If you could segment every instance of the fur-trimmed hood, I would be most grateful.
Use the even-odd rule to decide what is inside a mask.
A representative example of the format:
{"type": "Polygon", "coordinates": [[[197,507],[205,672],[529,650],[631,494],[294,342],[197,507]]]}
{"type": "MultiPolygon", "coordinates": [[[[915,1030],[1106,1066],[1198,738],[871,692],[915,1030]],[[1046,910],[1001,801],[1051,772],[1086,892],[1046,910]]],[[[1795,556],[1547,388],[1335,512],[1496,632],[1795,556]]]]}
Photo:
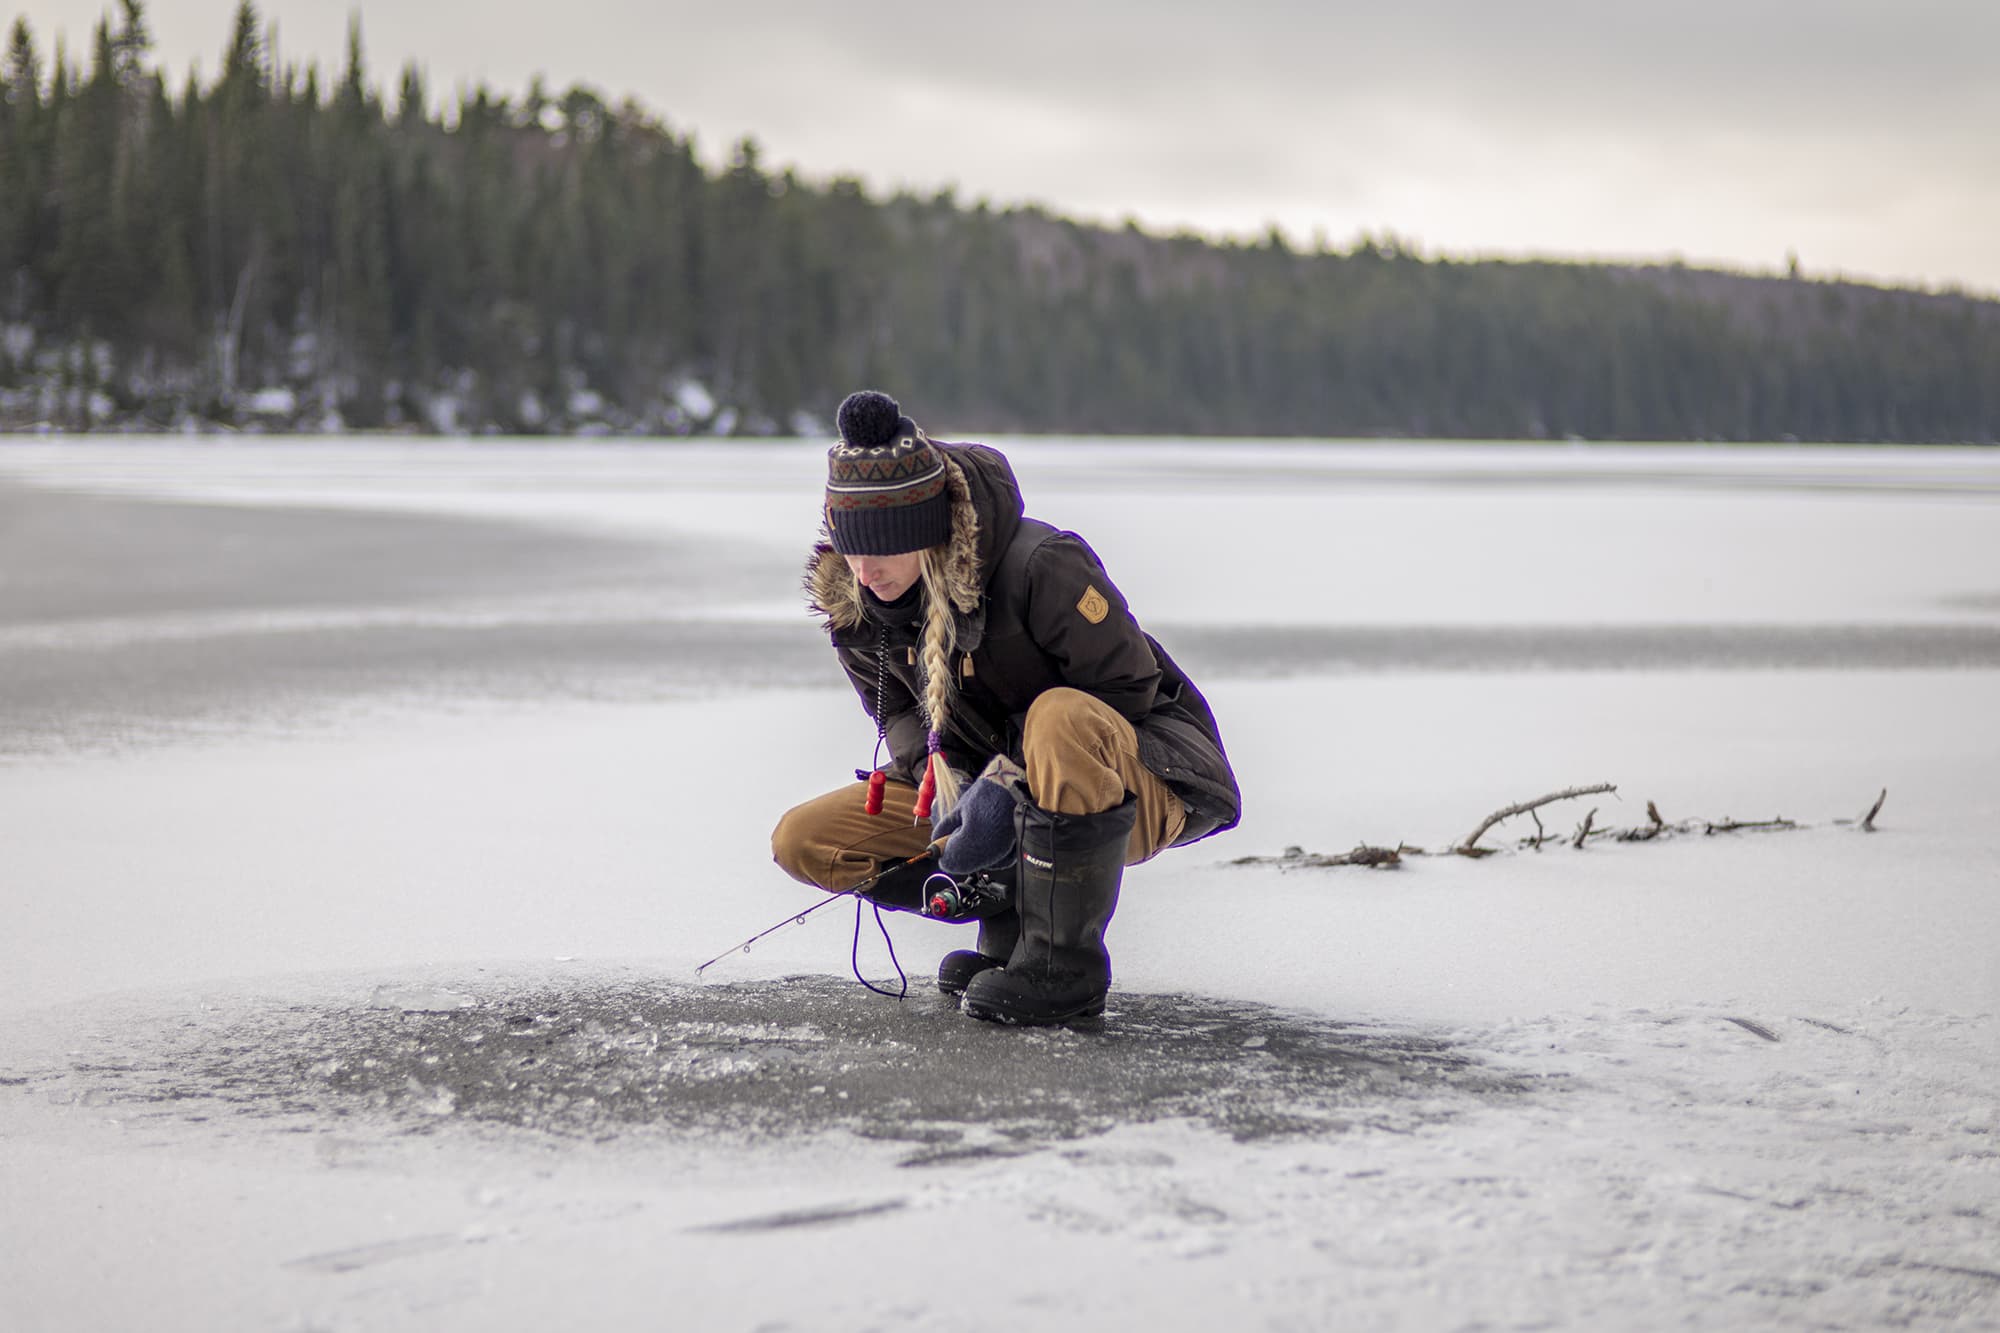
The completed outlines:
{"type": "MultiPolygon", "coordinates": [[[[957,622],[957,647],[965,652],[977,648],[984,632],[983,593],[1001,555],[1019,528],[1024,510],[1017,481],[1005,456],[985,445],[932,442],[943,455],[951,504],[951,534],[948,546],[947,588],[957,622]]],[[[803,581],[809,608],[838,642],[863,625],[866,613],[859,586],[843,557],[833,549],[823,516],[820,533],[807,562],[803,581]]]]}

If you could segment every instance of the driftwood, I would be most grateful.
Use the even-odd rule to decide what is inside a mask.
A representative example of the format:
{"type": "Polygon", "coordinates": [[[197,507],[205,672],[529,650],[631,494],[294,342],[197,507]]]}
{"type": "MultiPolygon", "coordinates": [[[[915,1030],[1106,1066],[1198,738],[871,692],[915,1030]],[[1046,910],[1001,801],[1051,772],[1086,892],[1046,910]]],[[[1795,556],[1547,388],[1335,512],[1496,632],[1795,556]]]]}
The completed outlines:
{"type": "Polygon", "coordinates": [[[1406,846],[1393,849],[1359,844],[1351,852],[1336,854],[1308,853],[1298,846],[1287,847],[1280,857],[1274,858],[1250,856],[1239,858],[1229,863],[1233,865],[1276,864],[1285,868],[1319,868],[1339,866],[1362,866],[1379,869],[1393,869],[1399,867],[1404,855],[1422,853],[1406,846]]]}
{"type": "Polygon", "coordinates": [[[1796,822],[1782,817],[1763,821],[1739,821],[1725,817],[1723,821],[1705,824],[1704,831],[1706,835],[1738,831],[1793,830],[1800,827],[1796,822]]]}
{"type": "MultiPolygon", "coordinates": [[[[1762,820],[1690,819],[1672,823],[1664,818],[1653,800],[1646,801],[1647,824],[1631,828],[1597,826],[1598,809],[1593,806],[1567,841],[1573,849],[1582,850],[1592,841],[1644,842],[1697,833],[1706,836],[1744,832],[1789,831],[1810,827],[1783,816],[1762,820]]],[[[1409,857],[1429,855],[1423,848],[1400,842],[1393,848],[1359,844],[1349,852],[1334,854],[1314,853],[1297,846],[1287,847],[1281,856],[1241,856],[1228,863],[1235,866],[1269,865],[1285,869],[1299,869],[1358,866],[1380,869],[1396,869],[1409,857]]],[[[1539,852],[1545,843],[1553,840],[1537,812],[1551,803],[1586,795],[1617,792],[1614,783],[1571,788],[1509,806],[1490,815],[1464,840],[1443,850],[1448,854],[1474,859],[1500,854],[1501,848],[1478,845],[1479,839],[1504,819],[1527,813],[1535,824],[1535,834],[1519,839],[1519,845],[1539,852]]],[[[1857,827],[1871,833],[1888,795],[1884,788],[1857,827]]],[[[1857,825],[1855,820],[1835,819],[1836,825],[1857,825]]]]}
{"type": "MultiPolygon", "coordinates": [[[[1461,855],[1475,857],[1491,854],[1490,850],[1477,849],[1478,841],[1489,829],[1508,818],[1535,811],[1542,807],[1555,802],[1587,795],[1617,792],[1614,783],[1566,789],[1525,802],[1509,806],[1490,815],[1452,850],[1461,855]]],[[[1539,834],[1540,822],[1537,816],[1536,821],[1539,834]]]]}
{"type": "Polygon", "coordinates": [[[1620,841],[1629,842],[1650,841],[1673,829],[1660,814],[1654,801],[1648,800],[1646,810],[1649,822],[1647,826],[1616,831],[1614,836],[1620,841]]]}

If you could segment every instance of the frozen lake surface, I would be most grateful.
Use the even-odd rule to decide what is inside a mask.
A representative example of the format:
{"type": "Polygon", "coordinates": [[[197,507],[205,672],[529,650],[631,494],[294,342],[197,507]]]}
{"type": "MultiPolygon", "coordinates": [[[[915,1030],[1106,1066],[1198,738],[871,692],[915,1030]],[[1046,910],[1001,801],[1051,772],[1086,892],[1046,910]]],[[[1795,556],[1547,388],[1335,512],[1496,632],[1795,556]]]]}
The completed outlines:
{"type": "MultiPolygon", "coordinates": [[[[297,717],[355,697],[665,699],[727,685],[813,687],[826,681],[824,647],[795,597],[804,539],[815,529],[822,451],[810,445],[115,444],[10,445],[0,463],[0,755],[129,743],[156,732],[297,717]]],[[[2000,667],[2000,574],[1993,537],[2000,471],[1991,452],[1943,450],[1118,444],[1038,440],[1014,444],[1037,514],[1086,532],[1147,624],[1202,678],[1451,671],[2000,667]]]]}
{"type": "MultiPolygon", "coordinates": [[[[817,445],[84,442],[0,445],[0,1264],[0,1328],[991,1328],[1050,1318],[1120,1327],[2000,1327],[2000,454],[1970,451],[1008,441],[1032,513],[1078,530],[1217,707],[1247,798],[1242,828],[1132,871],[1111,940],[1119,977],[1103,1024],[1028,1034],[967,1022],[925,980],[958,931],[892,917],[908,1001],[872,996],[847,977],[855,919],[835,907],[695,977],[694,966],[811,901],[767,862],[775,815],[865,762],[873,733],[799,602],[824,459],[817,445]],[[1620,792],[1542,811],[1550,831],[1647,825],[1646,802],[1696,831],[1648,842],[1522,847],[1519,820],[1486,835],[1496,857],[1408,856],[1400,870],[1287,871],[1238,859],[1404,843],[1436,854],[1508,802],[1597,781],[1620,792]],[[1700,823],[1782,817],[1797,829],[1703,835],[1700,823]],[[1886,786],[1879,832],[1853,823],[1886,786]]],[[[894,981],[870,922],[861,969],[894,981]]]]}

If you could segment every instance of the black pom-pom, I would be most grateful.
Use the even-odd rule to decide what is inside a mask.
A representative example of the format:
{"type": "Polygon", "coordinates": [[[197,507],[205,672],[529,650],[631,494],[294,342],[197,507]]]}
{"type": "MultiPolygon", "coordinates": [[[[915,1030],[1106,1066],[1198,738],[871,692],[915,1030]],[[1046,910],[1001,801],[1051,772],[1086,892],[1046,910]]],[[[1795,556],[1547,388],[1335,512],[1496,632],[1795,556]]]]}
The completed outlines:
{"type": "Polygon", "coordinates": [[[837,415],[837,428],[842,439],[850,446],[870,448],[888,444],[896,438],[902,415],[899,403],[880,391],[864,390],[850,394],[840,405],[837,415]]]}

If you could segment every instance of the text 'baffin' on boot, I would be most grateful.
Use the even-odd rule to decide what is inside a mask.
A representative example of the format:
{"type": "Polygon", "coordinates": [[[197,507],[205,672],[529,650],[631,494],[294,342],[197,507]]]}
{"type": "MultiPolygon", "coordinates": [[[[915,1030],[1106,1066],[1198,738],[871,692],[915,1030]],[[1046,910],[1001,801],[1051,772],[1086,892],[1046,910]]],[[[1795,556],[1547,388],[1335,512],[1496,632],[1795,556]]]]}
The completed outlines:
{"type": "Polygon", "coordinates": [[[1047,1025],[1102,1013],[1112,974],[1103,936],[1117,906],[1126,849],[1137,815],[1137,797],[1128,794],[1121,806],[1097,814],[1065,815],[1030,804],[1021,807],[1020,856],[1014,903],[1020,918],[1020,935],[1004,967],[981,971],[968,982],[962,1001],[964,1012],[977,1018],[1026,1025],[1047,1025]]]}

